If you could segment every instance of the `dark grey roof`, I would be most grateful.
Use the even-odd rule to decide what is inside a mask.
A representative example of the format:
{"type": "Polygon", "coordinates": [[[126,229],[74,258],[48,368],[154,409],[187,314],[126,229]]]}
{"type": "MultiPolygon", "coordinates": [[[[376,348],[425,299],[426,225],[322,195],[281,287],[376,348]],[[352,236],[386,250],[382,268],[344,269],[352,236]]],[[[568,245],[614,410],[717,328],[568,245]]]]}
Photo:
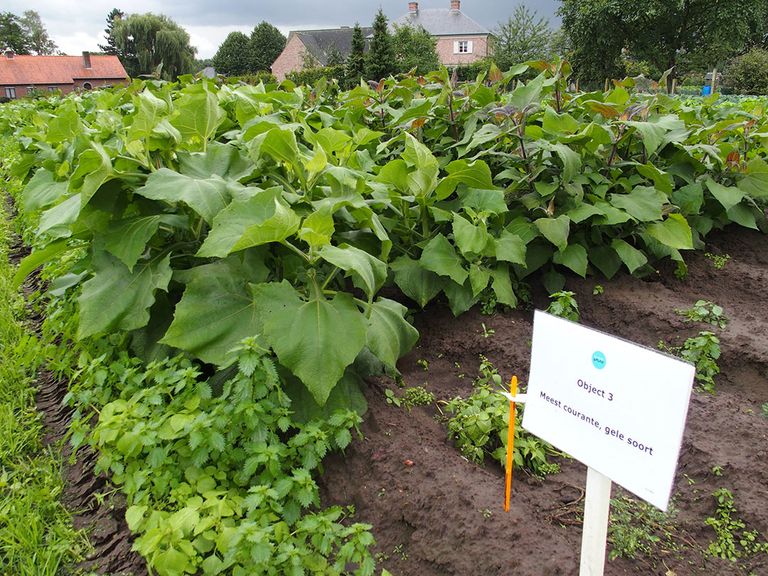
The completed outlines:
{"type": "Polygon", "coordinates": [[[421,26],[434,36],[445,36],[479,34],[491,34],[488,30],[459,10],[445,9],[420,9],[416,12],[405,14],[392,23],[398,26],[408,25],[416,27],[421,26]]]}
{"type": "MultiPolygon", "coordinates": [[[[354,28],[350,27],[332,29],[295,31],[290,33],[298,35],[309,53],[323,66],[327,65],[328,59],[334,48],[345,58],[351,53],[351,45],[354,28]]],[[[361,27],[364,39],[372,33],[372,28],[368,27],[361,27]]]]}

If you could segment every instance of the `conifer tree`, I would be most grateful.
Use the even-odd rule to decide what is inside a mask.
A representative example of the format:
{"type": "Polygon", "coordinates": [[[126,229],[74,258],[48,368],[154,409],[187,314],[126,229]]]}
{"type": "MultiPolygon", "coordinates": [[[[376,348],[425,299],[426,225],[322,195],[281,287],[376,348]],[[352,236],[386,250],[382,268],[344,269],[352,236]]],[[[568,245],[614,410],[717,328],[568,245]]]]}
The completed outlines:
{"type": "Polygon", "coordinates": [[[365,73],[367,78],[376,81],[387,77],[395,72],[394,63],[394,53],[392,43],[392,37],[388,28],[388,19],[380,7],[373,22],[373,34],[368,53],[366,57],[365,73]]]}
{"type": "Polygon", "coordinates": [[[358,84],[360,80],[365,74],[365,42],[362,30],[358,22],[354,27],[351,42],[351,51],[345,63],[346,68],[345,73],[346,78],[350,86],[358,84]]]}

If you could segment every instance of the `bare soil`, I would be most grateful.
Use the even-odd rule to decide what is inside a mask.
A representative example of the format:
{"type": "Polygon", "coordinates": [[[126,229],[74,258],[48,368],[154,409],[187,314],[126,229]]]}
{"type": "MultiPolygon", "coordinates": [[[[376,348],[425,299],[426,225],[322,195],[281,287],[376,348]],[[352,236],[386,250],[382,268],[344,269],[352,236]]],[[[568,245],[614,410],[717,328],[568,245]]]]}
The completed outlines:
{"type": "MultiPolygon", "coordinates": [[[[716,395],[693,392],[673,494],[674,516],[673,542],[658,546],[651,556],[608,561],[606,575],[768,575],[768,553],[734,562],[712,558],[703,552],[716,535],[704,520],[717,509],[712,493],[721,486],[733,491],[738,517],[768,540],[768,421],[760,408],[768,399],[768,236],[751,231],[731,229],[709,237],[706,252],[732,257],[720,271],[703,252],[688,256],[689,270],[686,280],[676,278],[671,267],[643,280],[624,275],[608,282],[570,277],[566,288],[575,292],[584,324],[654,348],[660,340],[677,347],[701,330],[712,330],[720,337],[722,352],[716,395]],[[691,307],[700,298],[722,305],[730,321],[725,330],[686,321],[674,311],[691,307]],[[604,285],[603,294],[592,295],[595,284],[604,285]]],[[[372,524],[380,560],[396,576],[577,575],[586,467],[570,459],[559,459],[562,471],[543,480],[517,473],[510,513],[503,512],[503,470],[492,461],[481,467],[466,461],[448,440],[446,428],[435,405],[408,410],[387,404],[383,389],[396,387],[395,382],[379,380],[367,388],[369,407],[362,430],[364,439],[355,443],[344,456],[334,456],[326,463],[323,484],[324,503],[355,504],[357,520],[372,524]]],[[[399,363],[406,386],[424,386],[441,400],[470,395],[482,354],[490,359],[507,381],[514,373],[526,381],[530,357],[532,310],[517,310],[484,317],[476,308],[456,320],[446,306],[437,304],[417,316],[416,323],[421,335],[418,347],[399,363]],[[494,334],[483,335],[482,323],[494,334]]],[[[542,292],[534,295],[534,307],[546,308],[547,296],[542,292]]]]}

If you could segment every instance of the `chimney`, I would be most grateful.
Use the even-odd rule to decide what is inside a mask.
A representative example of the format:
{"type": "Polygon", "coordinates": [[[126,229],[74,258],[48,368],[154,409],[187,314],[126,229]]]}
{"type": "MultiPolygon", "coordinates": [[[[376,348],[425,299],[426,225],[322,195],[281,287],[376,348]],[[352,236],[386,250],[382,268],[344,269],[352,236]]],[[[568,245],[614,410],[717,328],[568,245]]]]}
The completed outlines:
{"type": "Polygon", "coordinates": [[[6,48],[6,49],[4,52],[6,58],[9,59],[13,59],[15,55],[14,51],[10,48],[6,48]]]}
{"type": "Polygon", "coordinates": [[[89,51],[84,51],[82,52],[83,64],[86,69],[90,69],[91,67],[91,56],[89,51]]]}
{"type": "Polygon", "coordinates": [[[461,0],[451,0],[451,10],[454,11],[460,11],[461,7],[461,0]]]}
{"type": "Polygon", "coordinates": [[[418,13],[418,2],[409,2],[408,6],[409,12],[409,13],[414,14],[418,13]]]}

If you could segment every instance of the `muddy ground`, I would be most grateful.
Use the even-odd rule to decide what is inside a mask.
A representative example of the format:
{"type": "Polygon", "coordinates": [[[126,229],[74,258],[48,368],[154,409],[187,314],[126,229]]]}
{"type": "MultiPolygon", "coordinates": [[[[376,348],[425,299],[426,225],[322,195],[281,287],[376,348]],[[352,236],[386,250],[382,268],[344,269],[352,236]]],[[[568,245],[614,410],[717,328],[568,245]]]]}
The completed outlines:
{"type": "MultiPolygon", "coordinates": [[[[703,554],[715,534],[704,522],[717,509],[711,493],[722,486],[732,491],[739,517],[768,540],[768,421],[760,408],[768,399],[768,236],[734,228],[708,238],[706,253],[731,257],[719,271],[703,252],[688,256],[688,277],[680,281],[669,267],[645,280],[624,276],[608,281],[570,277],[566,288],[575,292],[584,324],[654,348],[660,340],[678,346],[701,330],[711,329],[720,336],[722,352],[716,395],[693,392],[673,494],[674,517],[669,531],[673,539],[661,542],[652,553],[632,560],[621,558],[607,562],[606,575],[768,575],[768,553],[734,563],[703,554]],[[701,298],[722,305],[730,321],[724,330],[686,321],[674,311],[690,307],[701,298]],[[592,295],[597,283],[604,287],[603,294],[592,295]]],[[[577,575],[586,467],[572,460],[559,458],[562,471],[542,481],[520,473],[516,476],[511,512],[503,512],[503,470],[488,459],[483,467],[470,463],[452,446],[435,405],[407,410],[386,403],[384,388],[398,388],[394,382],[381,380],[367,387],[369,410],[362,431],[364,435],[344,456],[330,459],[322,484],[326,503],[355,504],[357,520],[372,523],[382,564],[397,576],[577,575]]],[[[415,318],[421,337],[419,344],[400,364],[405,386],[426,386],[440,401],[470,395],[482,354],[489,358],[507,381],[513,373],[527,380],[532,330],[532,310],[517,310],[485,317],[476,308],[456,320],[445,306],[433,306],[415,318]]],[[[534,307],[547,307],[546,294],[534,294],[534,307]]],[[[614,487],[614,497],[624,492],[614,487]]]]}

